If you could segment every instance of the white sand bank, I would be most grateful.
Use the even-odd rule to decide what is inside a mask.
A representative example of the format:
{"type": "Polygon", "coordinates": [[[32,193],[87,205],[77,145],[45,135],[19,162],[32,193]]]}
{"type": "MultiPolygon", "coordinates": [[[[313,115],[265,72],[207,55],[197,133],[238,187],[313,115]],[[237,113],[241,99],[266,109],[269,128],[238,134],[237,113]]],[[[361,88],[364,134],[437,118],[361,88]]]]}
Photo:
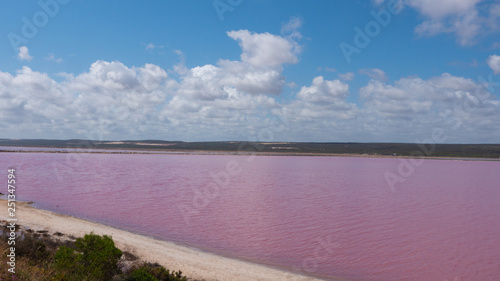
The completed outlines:
{"type": "MultiPolygon", "coordinates": [[[[280,281],[291,280],[320,280],[283,271],[261,265],[220,256],[186,247],[180,246],[170,242],[159,240],[125,231],[93,222],[73,217],[35,208],[25,203],[16,202],[16,216],[18,224],[36,230],[46,230],[50,233],[60,232],[67,235],[72,235],[76,237],[81,237],[91,232],[101,235],[111,235],[117,247],[124,251],[128,251],[145,261],[156,262],[172,270],[181,270],[183,274],[193,279],[226,281],[243,280],[247,281],[258,280],[280,281]]],[[[0,220],[7,220],[7,201],[0,198],[0,220]]]]}

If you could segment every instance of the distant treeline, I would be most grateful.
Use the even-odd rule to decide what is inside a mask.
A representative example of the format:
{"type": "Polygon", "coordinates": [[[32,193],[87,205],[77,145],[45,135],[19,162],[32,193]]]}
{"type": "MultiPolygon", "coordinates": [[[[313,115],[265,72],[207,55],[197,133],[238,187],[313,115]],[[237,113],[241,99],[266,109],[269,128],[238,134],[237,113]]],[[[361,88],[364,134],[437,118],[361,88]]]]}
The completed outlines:
{"type": "Polygon", "coordinates": [[[445,157],[490,158],[500,158],[500,144],[432,144],[398,143],[326,143],[304,142],[191,142],[151,140],[117,141],[97,141],[73,139],[69,140],[50,140],[40,139],[20,140],[0,139],[0,151],[2,146],[39,147],[98,149],[150,150],[159,151],[185,151],[200,150],[211,151],[244,152],[284,153],[288,154],[305,153],[310,154],[314,153],[327,154],[356,154],[402,156],[422,156],[445,157]]]}

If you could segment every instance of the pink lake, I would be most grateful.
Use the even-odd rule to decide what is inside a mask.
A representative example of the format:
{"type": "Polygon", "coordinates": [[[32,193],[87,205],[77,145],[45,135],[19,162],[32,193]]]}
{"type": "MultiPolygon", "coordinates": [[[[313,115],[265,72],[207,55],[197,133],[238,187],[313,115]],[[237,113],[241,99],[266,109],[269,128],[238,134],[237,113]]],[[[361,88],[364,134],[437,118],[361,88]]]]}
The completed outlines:
{"type": "Polygon", "coordinates": [[[351,280],[377,280],[498,281],[500,277],[500,161],[426,160],[391,191],[384,176],[385,171],[397,174],[401,159],[385,158],[312,157],[300,156],[272,156],[128,154],[5,153],[0,153],[1,176],[7,179],[7,168],[16,168],[18,199],[34,201],[37,207],[88,219],[131,231],[221,254],[322,278],[342,277],[351,280]]]}

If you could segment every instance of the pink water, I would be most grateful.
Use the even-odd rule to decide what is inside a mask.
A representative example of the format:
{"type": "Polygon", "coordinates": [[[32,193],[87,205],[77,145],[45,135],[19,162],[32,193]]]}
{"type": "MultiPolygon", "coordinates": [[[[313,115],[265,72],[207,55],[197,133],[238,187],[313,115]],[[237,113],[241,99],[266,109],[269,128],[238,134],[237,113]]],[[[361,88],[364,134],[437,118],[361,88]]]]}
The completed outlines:
{"type": "Polygon", "coordinates": [[[22,199],[35,201],[38,207],[77,216],[232,257],[244,259],[324,278],[341,277],[351,280],[384,280],[489,281],[500,280],[500,162],[427,160],[391,192],[383,174],[387,171],[397,174],[400,159],[272,156],[133,155],[30,153],[0,153],[1,176],[6,179],[6,167],[16,167],[18,177],[17,195],[22,199]],[[210,173],[219,175],[216,181],[210,173]]]}

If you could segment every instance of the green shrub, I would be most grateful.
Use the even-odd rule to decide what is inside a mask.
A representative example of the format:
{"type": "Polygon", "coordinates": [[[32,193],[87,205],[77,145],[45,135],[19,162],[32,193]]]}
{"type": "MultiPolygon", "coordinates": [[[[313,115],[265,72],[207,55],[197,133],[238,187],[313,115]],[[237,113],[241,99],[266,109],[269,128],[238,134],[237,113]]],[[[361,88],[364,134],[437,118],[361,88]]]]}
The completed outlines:
{"type": "Polygon", "coordinates": [[[48,250],[46,244],[38,239],[33,237],[30,233],[22,232],[20,237],[18,237],[15,245],[16,249],[16,254],[20,257],[25,257],[35,262],[47,260],[51,254],[48,250]]]}
{"type": "Polygon", "coordinates": [[[106,235],[100,236],[92,233],[84,236],[84,238],[78,238],[74,244],[74,249],[66,246],[61,246],[54,258],[55,266],[59,269],[68,272],[76,280],[100,280],[107,281],[120,272],[119,260],[122,255],[122,251],[115,247],[114,242],[111,237],[106,235]]]}
{"type": "Polygon", "coordinates": [[[125,280],[127,281],[159,281],[159,280],[149,273],[143,268],[141,268],[132,272],[130,276],[125,280]]]}
{"type": "Polygon", "coordinates": [[[54,263],[56,267],[60,269],[64,269],[70,271],[78,271],[76,268],[78,264],[77,263],[78,258],[77,254],[74,249],[71,248],[66,246],[61,246],[54,256],[54,263]]]}
{"type": "MultiPolygon", "coordinates": [[[[34,280],[45,281],[107,281],[111,280],[118,281],[187,281],[187,277],[182,276],[182,271],[171,271],[156,263],[137,262],[138,258],[129,253],[129,260],[133,262],[130,268],[121,274],[120,259],[123,253],[115,246],[111,236],[100,236],[93,233],[86,235],[82,238],[78,238],[75,242],[62,241],[49,237],[41,237],[36,233],[22,232],[16,241],[16,269],[15,280],[24,281],[30,281],[34,280]]],[[[6,264],[8,247],[7,240],[4,234],[0,233],[0,263],[6,264]]],[[[0,280],[11,280],[14,276],[5,269],[0,274],[0,280]]]]}
{"type": "MultiPolygon", "coordinates": [[[[155,264],[149,263],[143,263],[141,266],[132,268],[131,270],[132,272],[129,278],[134,277],[136,272],[139,274],[146,273],[153,277],[155,279],[145,279],[144,280],[148,281],[152,280],[167,281],[187,281],[187,278],[182,276],[182,271],[175,272],[177,271],[172,271],[172,272],[164,267],[156,263],[155,264]]],[[[143,279],[130,279],[126,279],[126,281],[138,281],[143,279]]]]}

